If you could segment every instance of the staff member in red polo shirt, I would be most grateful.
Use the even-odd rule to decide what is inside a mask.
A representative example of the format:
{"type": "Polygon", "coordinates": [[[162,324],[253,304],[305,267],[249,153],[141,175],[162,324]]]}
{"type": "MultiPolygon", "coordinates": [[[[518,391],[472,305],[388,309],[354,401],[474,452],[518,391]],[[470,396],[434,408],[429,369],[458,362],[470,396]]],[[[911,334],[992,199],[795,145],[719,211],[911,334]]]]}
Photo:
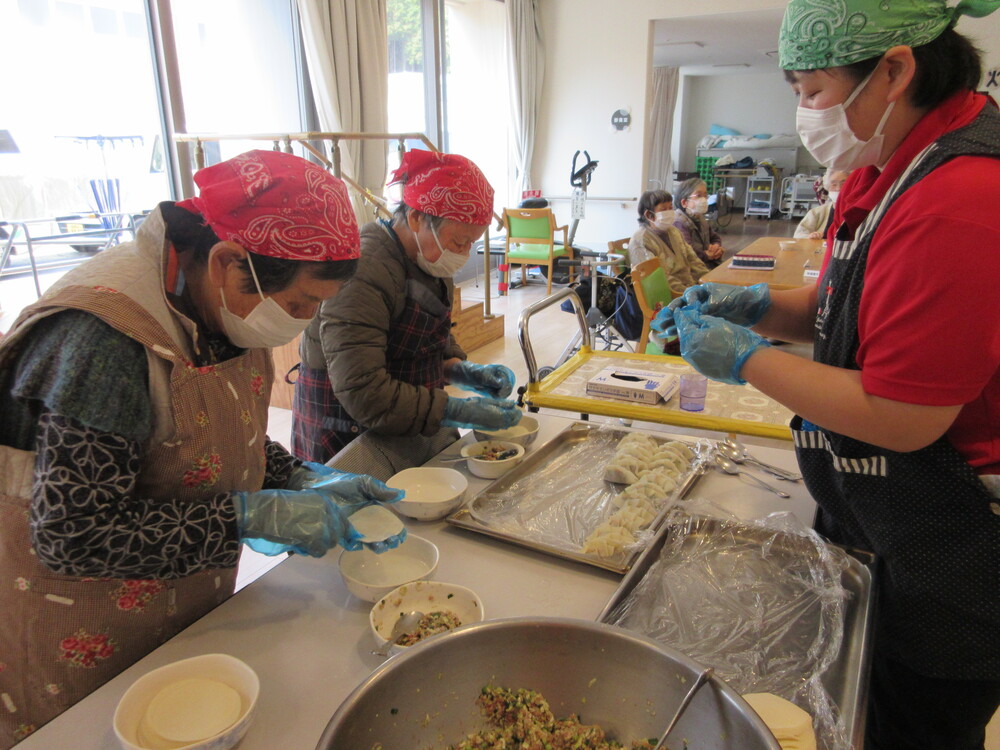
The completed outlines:
{"type": "Polygon", "coordinates": [[[769,294],[766,285],[741,289],[711,284],[691,288],[656,324],[678,329],[683,356],[706,375],[731,383],[749,382],[799,414],[792,426],[802,472],[820,508],[817,528],[832,540],[874,551],[882,559],[866,750],[982,749],[985,727],[1000,702],[1000,280],[1000,116],[992,99],[975,92],[983,74],[978,51],[953,28],[960,15],[985,16],[998,7],[998,0],[965,0],[952,9],[942,0],[843,0],[837,3],[795,0],[787,6],[780,37],[780,63],[799,100],[797,128],[805,146],[829,169],[853,170],[837,202],[823,272],[817,285],[769,294]],[[814,362],[768,347],[762,336],[814,343],[814,362]]]}

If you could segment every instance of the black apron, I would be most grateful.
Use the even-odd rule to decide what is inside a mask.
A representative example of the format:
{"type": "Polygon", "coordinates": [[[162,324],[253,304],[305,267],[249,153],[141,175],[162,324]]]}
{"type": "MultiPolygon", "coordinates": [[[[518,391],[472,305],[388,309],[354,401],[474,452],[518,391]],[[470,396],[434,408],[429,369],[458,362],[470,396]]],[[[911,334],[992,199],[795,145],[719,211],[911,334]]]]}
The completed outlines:
{"type": "MultiPolygon", "coordinates": [[[[411,266],[405,263],[407,271],[405,304],[401,314],[392,321],[388,334],[386,353],[386,370],[392,379],[432,389],[443,388],[447,382],[444,373],[444,356],[450,342],[452,323],[448,296],[443,283],[435,278],[440,294],[436,294],[427,286],[413,276],[411,266]]],[[[367,428],[352,417],[335,396],[326,369],[312,369],[301,365],[294,393],[296,415],[293,448],[296,456],[308,456],[308,460],[325,463],[353,440],[365,432],[367,428]]],[[[402,246],[393,231],[389,229],[403,253],[402,246]]]]}
{"type": "MultiPolygon", "coordinates": [[[[799,462],[808,489],[819,505],[817,530],[835,542],[876,552],[881,562],[878,578],[879,624],[876,635],[880,652],[927,676],[948,679],[1000,680],[1000,503],[987,490],[969,464],[945,436],[921,450],[908,453],[893,452],[816,427],[795,416],[792,427],[799,462]]],[[[990,103],[971,125],[943,135],[912,162],[851,238],[846,224],[837,230],[830,262],[820,285],[814,349],[816,361],[840,368],[857,369],[856,356],[859,346],[857,323],[870,244],[880,220],[899,195],[946,161],[960,155],[981,155],[1000,158],[1000,116],[990,103]]]]}

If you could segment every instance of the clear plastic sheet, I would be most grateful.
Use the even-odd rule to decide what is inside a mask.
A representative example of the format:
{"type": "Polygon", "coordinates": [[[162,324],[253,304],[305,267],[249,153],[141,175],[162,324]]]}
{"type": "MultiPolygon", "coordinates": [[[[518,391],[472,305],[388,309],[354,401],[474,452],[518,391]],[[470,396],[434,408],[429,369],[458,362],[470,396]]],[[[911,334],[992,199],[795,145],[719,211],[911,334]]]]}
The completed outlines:
{"type": "Polygon", "coordinates": [[[789,513],[778,513],[757,521],[742,521],[710,505],[693,502],[675,506],[664,522],[672,530],[658,559],[606,621],[658,639],[710,667],[740,693],[771,692],[791,701],[812,714],[819,747],[828,750],[850,750],[848,732],[821,679],[825,670],[838,658],[844,630],[844,604],[849,594],[840,582],[849,562],[845,552],[829,545],[789,513]]]}
{"type": "MultiPolygon", "coordinates": [[[[609,428],[592,430],[589,438],[497,492],[489,491],[474,499],[468,510],[478,522],[498,531],[522,538],[526,538],[568,551],[579,552],[590,534],[617,509],[613,499],[627,486],[603,480],[604,471],[626,431],[609,428]]],[[[697,454],[691,463],[692,469],[678,480],[679,488],[698,462],[706,461],[712,447],[706,440],[696,444],[685,443],[697,454]]],[[[648,543],[653,533],[645,529],[636,534],[636,543],[625,550],[632,552],[648,543]]],[[[657,518],[672,503],[676,493],[676,489],[664,493],[657,518]]],[[[666,443],[670,439],[647,433],[655,440],[666,443]]]]}

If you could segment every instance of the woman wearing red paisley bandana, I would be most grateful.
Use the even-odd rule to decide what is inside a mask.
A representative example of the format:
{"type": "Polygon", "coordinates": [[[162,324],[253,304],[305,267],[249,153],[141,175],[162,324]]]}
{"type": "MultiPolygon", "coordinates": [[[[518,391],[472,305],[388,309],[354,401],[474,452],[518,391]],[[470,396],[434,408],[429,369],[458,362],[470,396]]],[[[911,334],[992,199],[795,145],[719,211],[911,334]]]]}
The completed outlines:
{"type": "Polygon", "coordinates": [[[513,401],[503,400],[513,391],[514,375],[506,366],[471,364],[451,334],[452,275],[466,263],[473,242],[482,235],[493,215],[493,191],[479,167],[463,156],[415,150],[406,153],[392,180],[402,184],[402,200],[390,222],[370,223],[361,229],[362,250],[358,273],[341,295],[324,303],[317,318],[303,335],[302,362],[293,405],[293,453],[304,459],[325,462],[351,443],[332,463],[345,468],[364,466],[375,476],[385,479],[405,467],[421,464],[458,436],[453,427],[461,426],[494,429],[513,425],[521,416],[513,401]],[[451,397],[443,388],[448,383],[481,395],[468,398],[451,397]]]}
{"type": "Polygon", "coordinates": [[[15,584],[0,588],[0,690],[7,708],[0,716],[0,748],[8,748],[231,595],[242,542],[264,553],[293,552],[320,556],[331,546],[360,547],[348,515],[365,504],[398,499],[398,493],[371,479],[302,464],[266,435],[272,368],[269,347],[291,340],[355,270],[359,251],[358,231],[343,183],[312,163],[287,153],[253,151],[197,172],[200,196],[178,204],[162,202],[142,224],[134,241],[106,251],[66,274],[41,300],[25,309],[0,346],[0,565],[0,577],[15,584]]]}

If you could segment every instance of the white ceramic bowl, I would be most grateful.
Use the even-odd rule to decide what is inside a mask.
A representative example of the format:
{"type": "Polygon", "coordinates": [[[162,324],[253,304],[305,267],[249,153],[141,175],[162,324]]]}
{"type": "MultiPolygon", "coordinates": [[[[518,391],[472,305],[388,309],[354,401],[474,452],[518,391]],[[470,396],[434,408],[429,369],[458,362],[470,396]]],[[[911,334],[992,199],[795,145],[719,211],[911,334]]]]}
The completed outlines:
{"type": "Polygon", "coordinates": [[[432,578],[438,566],[439,550],[433,543],[423,538],[408,533],[406,540],[396,548],[377,554],[367,549],[342,552],[339,559],[339,569],[346,586],[352,594],[365,601],[374,602],[400,586],[411,581],[432,578]]]}
{"type": "Polygon", "coordinates": [[[482,478],[491,479],[499,477],[518,464],[524,458],[525,452],[524,446],[513,442],[493,440],[475,442],[462,448],[461,455],[467,458],[467,464],[469,469],[474,475],[482,478]],[[489,460],[480,458],[483,452],[490,451],[507,451],[512,450],[516,451],[511,457],[499,460],[489,460]]]}
{"type": "Polygon", "coordinates": [[[533,443],[537,436],[540,424],[536,418],[524,415],[516,425],[508,429],[496,430],[488,430],[474,429],[475,438],[480,441],[499,440],[521,444],[526,447],[533,443]]]}
{"type": "MultiPolygon", "coordinates": [[[[113,719],[114,730],[124,750],[159,750],[166,748],[189,750],[225,750],[233,747],[242,739],[254,717],[259,690],[259,679],[255,672],[241,660],[226,654],[206,654],[175,662],[156,669],[142,676],[131,685],[120,700],[113,719]],[[238,716],[229,726],[208,737],[197,739],[174,740],[164,739],[160,732],[165,729],[179,737],[197,735],[204,719],[191,718],[205,705],[204,701],[192,706],[172,701],[171,706],[177,708],[177,720],[168,712],[164,713],[162,699],[165,694],[176,690],[173,686],[184,680],[207,680],[221,683],[239,695],[238,716]]],[[[231,695],[229,691],[223,688],[224,694],[231,695]]]]}
{"type": "Polygon", "coordinates": [[[403,515],[420,520],[435,520],[445,517],[464,503],[469,482],[462,473],[454,469],[443,467],[415,467],[401,471],[390,478],[386,483],[389,487],[406,491],[405,497],[389,506],[403,515]]]}
{"type": "MultiPolygon", "coordinates": [[[[370,612],[370,624],[373,635],[380,649],[386,648],[394,624],[400,615],[416,610],[426,614],[436,611],[449,611],[458,617],[463,626],[484,620],[484,609],[481,599],[471,590],[461,585],[431,581],[416,581],[399,587],[378,601],[370,612]]],[[[393,644],[389,647],[389,654],[399,653],[413,647],[393,644]]],[[[424,639],[413,645],[419,645],[428,639],[424,639]]]]}

